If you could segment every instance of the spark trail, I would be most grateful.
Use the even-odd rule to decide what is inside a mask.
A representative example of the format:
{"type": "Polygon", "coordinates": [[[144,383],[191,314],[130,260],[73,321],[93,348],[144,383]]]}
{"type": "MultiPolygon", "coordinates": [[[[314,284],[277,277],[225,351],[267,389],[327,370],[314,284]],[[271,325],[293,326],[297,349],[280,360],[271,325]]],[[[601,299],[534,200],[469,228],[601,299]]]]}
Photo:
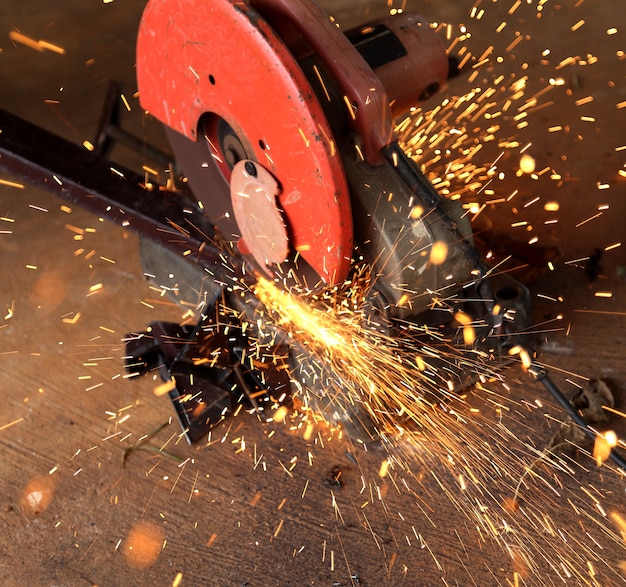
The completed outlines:
{"type": "Polygon", "coordinates": [[[379,475],[396,475],[407,488],[424,485],[412,472],[426,470],[450,504],[476,526],[477,535],[498,545],[510,558],[510,573],[527,581],[546,581],[546,566],[556,577],[573,579],[588,585],[599,584],[593,573],[620,578],[619,571],[606,561],[596,545],[581,539],[576,525],[590,526],[588,531],[603,535],[618,551],[624,544],[606,521],[606,514],[598,504],[591,506],[572,484],[579,483],[577,467],[552,453],[544,452],[517,434],[511,415],[519,412],[519,401],[509,394],[505,379],[495,371],[497,366],[484,357],[464,358],[462,368],[474,372],[477,382],[473,390],[455,394],[446,383],[453,366],[462,354],[446,341],[433,339],[426,345],[422,329],[417,337],[405,336],[401,341],[368,324],[361,311],[347,311],[348,305],[311,307],[310,303],[261,278],[255,292],[265,307],[264,322],[276,324],[304,350],[299,360],[317,366],[316,391],[303,385],[300,399],[312,409],[321,408],[332,421],[332,411],[349,413],[348,431],[355,434],[354,422],[360,422],[362,435],[373,428],[388,452],[379,475]],[[549,514],[564,508],[572,509],[572,525],[563,526],[549,514]]]}

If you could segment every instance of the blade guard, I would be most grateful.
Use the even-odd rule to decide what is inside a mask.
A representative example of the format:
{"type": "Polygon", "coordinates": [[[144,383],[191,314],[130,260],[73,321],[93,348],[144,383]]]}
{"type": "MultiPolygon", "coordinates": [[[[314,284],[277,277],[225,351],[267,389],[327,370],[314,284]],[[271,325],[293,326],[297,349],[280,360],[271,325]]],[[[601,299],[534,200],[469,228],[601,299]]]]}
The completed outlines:
{"type": "MultiPolygon", "coordinates": [[[[330,128],[310,84],[283,42],[257,12],[245,3],[232,0],[151,0],[144,11],[138,34],[137,51],[137,77],[141,105],[160,121],[193,141],[198,140],[198,122],[207,112],[227,122],[237,134],[250,158],[266,168],[280,183],[279,205],[284,214],[292,251],[299,253],[325,282],[343,281],[349,270],[353,244],[352,219],[349,194],[340,157],[330,128]]],[[[196,194],[211,215],[211,194],[196,194]]]]}

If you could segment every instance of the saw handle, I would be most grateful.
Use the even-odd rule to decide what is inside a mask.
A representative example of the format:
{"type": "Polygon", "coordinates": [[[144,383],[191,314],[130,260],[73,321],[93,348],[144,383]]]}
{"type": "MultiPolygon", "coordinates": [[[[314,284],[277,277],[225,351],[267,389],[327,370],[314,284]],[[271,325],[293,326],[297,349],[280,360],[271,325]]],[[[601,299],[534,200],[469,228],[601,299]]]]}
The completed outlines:
{"type": "Polygon", "coordinates": [[[272,19],[268,18],[272,13],[288,20],[321,58],[339,85],[344,96],[353,128],[362,138],[364,155],[367,162],[373,165],[382,163],[385,159],[381,150],[395,140],[392,115],[387,94],[381,81],[352,44],[325,12],[312,0],[252,0],[249,4],[271,23],[272,19]]]}

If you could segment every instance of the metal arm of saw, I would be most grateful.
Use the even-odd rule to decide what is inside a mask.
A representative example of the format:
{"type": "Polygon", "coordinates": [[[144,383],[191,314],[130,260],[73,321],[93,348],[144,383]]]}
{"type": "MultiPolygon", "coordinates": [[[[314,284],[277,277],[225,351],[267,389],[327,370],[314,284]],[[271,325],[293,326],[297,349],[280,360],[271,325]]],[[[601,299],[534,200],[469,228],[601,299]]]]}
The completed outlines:
{"type": "Polygon", "coordinates": [[[383,163],[384,157],[380,151],[396,139],[393,127],[393,119],[387,93],[380,79],[369,66],[354,46],[324,11],[315,2],[286,0],[251,0],[250,5],[271,23],[276,15],[288,20],[322,59],[325,65],[340,85],[355,131],[362,137],[364,154],[367,162],[373,165],[383,163]]]}

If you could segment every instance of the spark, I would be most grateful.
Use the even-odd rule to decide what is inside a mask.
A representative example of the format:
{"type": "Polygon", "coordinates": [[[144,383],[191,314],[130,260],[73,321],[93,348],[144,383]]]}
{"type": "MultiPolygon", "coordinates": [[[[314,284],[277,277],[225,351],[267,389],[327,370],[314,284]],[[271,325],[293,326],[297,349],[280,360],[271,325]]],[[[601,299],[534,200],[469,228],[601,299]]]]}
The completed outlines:
{"type": "Polygon", "coordinates": [[[576,224],[576,228],[578,228],[591,221],[602,216],[603,212],[601,210],[599,213],[592,216],[576,224]]]}
{"type": "Polygon", "coordinates": [[[352,119],[352,120],[356,120],[356,115],[355,108],[352,103],[349,97],[348,96],[344,96],[344,101],[346,105],[348,111],[352,119]]]}
{"type": "Polygon", "coordinates": [[[122,551],[128,565],[133,568],[140,569],[145,569],[155,564],[163,547],[165,539],[164,529],[152,522],[141,520],[134,525],[129,532],[124,542],[122,551]]]}
{"type": "Polygon", "coordinates": [[[446,243],[442,241],[438,241],[433,244],[431,249],[430,256],[430,262],[434,265],[442,265],[445,261],[447,257],[448,253],[448,247],[446,243]]]}
{"type": "Polygon", "coordinates": [[[593,456],[598,466],[601,466],[610,456],[611,450],[617,446],[618,442],[617,436],[615,432],[610,430],[602,434],[598,434],[595,440],[593,452],[593,456]]]}
{"type": "Polygon", "coordinates": [[[2,185],[19,189],[24,189],[24,184],[19,183],[12,181],[0,178],[0,185],[2,185]]]}
{"type": "Polygon", "coordinates": [[[67,317],[62,318],[63,323],[69,324],[73,325],[77,323],[81,316],[81,312],[76,312],[71,318],[67,317]]]}
{"type": "Polygon", "coordinates": [[[162,396],[167,394],[172,390],[176,389],[176,383],[174,377],[172,377],[168,380],[163,383],[156,386],[153,390],[154,395],[158,397],[158,396],[162,396]]]}
{"type": "Polygon", "coordinates": [[[275,538],[277,537],[281,530],[284,522],[284,519],[281,519],[278,524],[275,531],[274,530],[273,537],[275,538]]]}
{"type": "Polygon", "coordinates": [[[22,422],[25,419],[22,417],[1,426],[0,427],[0,431],[2,431],[22,422]]]}
{"type": "Polygon", "coordinates": [[[580,106],[591,102],[595,99],[594,98],[593,96],[586,96],[586,97],[579,99],[574,102],[576,106],[580,106]]]}
{"type": "Polygon", "coordinates": [[[41,52],[48,50],[61,55],[65,55],[65,49],[57,45],[44,40],[36,40],[17,31],[14,30],[9,32],[9,38],[13,41],[41,52]]]}

